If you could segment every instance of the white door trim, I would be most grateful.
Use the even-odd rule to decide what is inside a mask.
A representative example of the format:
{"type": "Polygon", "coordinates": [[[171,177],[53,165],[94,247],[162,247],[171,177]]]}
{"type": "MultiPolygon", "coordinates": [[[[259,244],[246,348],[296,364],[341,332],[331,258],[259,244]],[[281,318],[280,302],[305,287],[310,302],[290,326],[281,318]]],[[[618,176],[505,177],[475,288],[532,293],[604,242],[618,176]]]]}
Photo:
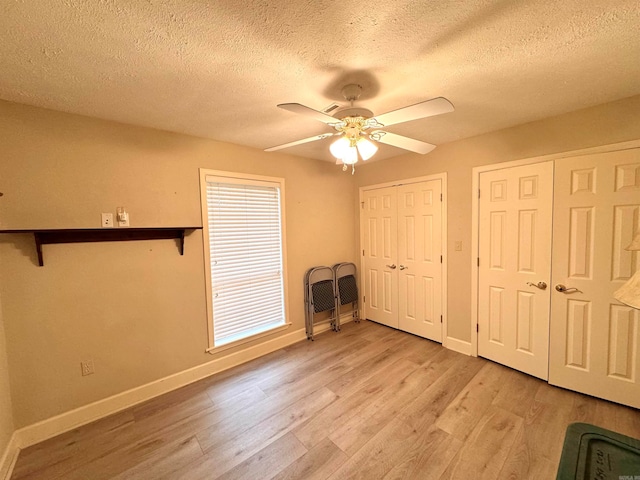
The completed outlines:
{"type": "Polygon", "coordinates": [[[358,211],[359,213],[360,249],[357,256],[360,258],[358,271],[359,275],[361,314],[362,318],[366,318],[366,305],[364,302],[363,274],[364,270],[364,258],[362,254],[362,246],[364,243],[364,232],[363,217],[360,213],[362,211],[363,199],[363,195],[365,191],[420,182],[440,179],[442,183],[442,191],[443,195],[442,204],[442,254],[443,258],[442,269],[442,313],[443,317],[442,328],[442,345],[448,348],[447,341],[447,317],[447,304],[448,294],[447,290],[448,266],[447,243],[447,199],[448,195],[447,184],[447,172],[389,182],[359,187],[358,211]]]}
{"type": "Polygon", "coordinates": [[[477,261],[479,254],[479,203],[478,194],[480,178],[480,174],[484,172],[549,161],[570,157],[630,149],[640,147],[640,139],[630,141],[587,148],[523,159],[474,167],[472,171],[472,222],[471,263],[472,267],[471,306],[472,310],[470,327],[471,333],[471,356],[478,356],[478,348],[477,327],[478,321],[478,278],[479,272],[477,261]]]}

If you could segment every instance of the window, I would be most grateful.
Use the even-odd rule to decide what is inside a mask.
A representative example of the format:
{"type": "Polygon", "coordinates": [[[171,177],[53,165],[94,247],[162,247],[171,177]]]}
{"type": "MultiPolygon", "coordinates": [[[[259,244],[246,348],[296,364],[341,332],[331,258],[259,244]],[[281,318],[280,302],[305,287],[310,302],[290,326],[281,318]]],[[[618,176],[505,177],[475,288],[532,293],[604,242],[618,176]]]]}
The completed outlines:
{"type": "Polygon", "coordinates": [[[286,326],[283,232],[283,213],[284,179],[279,179],[201,170],[201,183],[203,206],[203,224],[205,235],[205,258],[207,262],[207,288],[210,350],[286,326]]]}

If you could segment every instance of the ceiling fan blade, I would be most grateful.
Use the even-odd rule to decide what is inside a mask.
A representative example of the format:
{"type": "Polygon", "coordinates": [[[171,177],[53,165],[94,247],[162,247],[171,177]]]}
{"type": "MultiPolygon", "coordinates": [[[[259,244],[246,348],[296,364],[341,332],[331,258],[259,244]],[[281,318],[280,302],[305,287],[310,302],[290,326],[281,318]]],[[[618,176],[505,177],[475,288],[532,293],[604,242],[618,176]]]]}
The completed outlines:
{"type": "Polygon", "coordinates": [[[288,143],[272,147],[265,149],[266,152],[270,152],[302,144],[324,139],[336,135],[340,133],[325,133],[327,134],[322,134],[288,143]]]}
{"type": "Polygon", "coordinates": [[[410,106],[382,114],[378,116],[374,117],[382,126],[387,126],[410,121],[437,115],[454,111],[453,105],[446,99],[442,97],[429,100],[410,106]]]}
{"type": "Polygon", "coordinates": [[[426,154],[436,148],[436,145],[431,144],[407,137],[384,131],[373,131],[370,135],[373,140],[386,144],[421,154],[426,154]]]}
{"type": "Polygon", "coordinates": [[[305,106],[301,104],[295,103],[286,103],[277,105],[278,107],[291,112],[310,117],[327,124],[333,124],[338,123],[341,121],[333,117],[324,113],[305,106]]]}

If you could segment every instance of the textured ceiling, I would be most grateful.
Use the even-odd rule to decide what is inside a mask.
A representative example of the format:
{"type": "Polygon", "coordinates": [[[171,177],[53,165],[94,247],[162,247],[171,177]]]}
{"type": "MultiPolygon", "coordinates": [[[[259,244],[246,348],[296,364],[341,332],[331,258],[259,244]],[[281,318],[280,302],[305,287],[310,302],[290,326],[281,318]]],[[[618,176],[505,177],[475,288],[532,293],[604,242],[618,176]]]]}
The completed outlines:
{"type": "MultiPolygon", "coordinates": [[[[390,131],[438,144],[610,101],[640,93],[640,5],[637,0],[524,0],[473,0],[427,1],[391,0],[378,2],[311,0],[266,1],[159,0],[1,0],[0,5],[0,99],[204,137],[262,149],[329,131],[323,123],[276,108],[277,103],[296,102],[321,110],[333,103],[345,104],[339,90],[347,83],[360,83],[365,90],[358,104],[378,114],[438,96],[446,97],[457,107],[454,113],[389,127],[390,131]]],[[[329,160],[328,139],[289,149],[284,152],[329,160]]],[[[405,152],[385,145],[375,158],[380,159],[405,152]]]]}

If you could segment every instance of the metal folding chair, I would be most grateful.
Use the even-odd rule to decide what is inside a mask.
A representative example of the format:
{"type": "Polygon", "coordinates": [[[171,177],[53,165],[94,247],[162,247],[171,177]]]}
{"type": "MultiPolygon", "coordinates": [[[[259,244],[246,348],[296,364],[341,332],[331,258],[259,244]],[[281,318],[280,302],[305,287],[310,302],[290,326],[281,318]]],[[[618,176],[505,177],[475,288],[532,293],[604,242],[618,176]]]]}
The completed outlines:
{"type": "Polygon", "coordinates": [[[352,316],[355,322],[360,322],[359,311],[359,299],[357,283],[357,272],[355,264],[348,262],[340,263],[333,266],[335,286],[337,330],[340,330],[341,309],[345,306],[351,304],[352,316]]]}
{"type": "Polygon", "coordinates": [[[306,272],[304,281],[305,291],[305,322],[307,339],[314,340],[314,316],[318,313],[327,311],[331,311],[329,320],[332,330],[338,331],[339,327],[336,304],[334,272],[331,268],[324,266],[318,266],[310,269],[306,272]]]}

